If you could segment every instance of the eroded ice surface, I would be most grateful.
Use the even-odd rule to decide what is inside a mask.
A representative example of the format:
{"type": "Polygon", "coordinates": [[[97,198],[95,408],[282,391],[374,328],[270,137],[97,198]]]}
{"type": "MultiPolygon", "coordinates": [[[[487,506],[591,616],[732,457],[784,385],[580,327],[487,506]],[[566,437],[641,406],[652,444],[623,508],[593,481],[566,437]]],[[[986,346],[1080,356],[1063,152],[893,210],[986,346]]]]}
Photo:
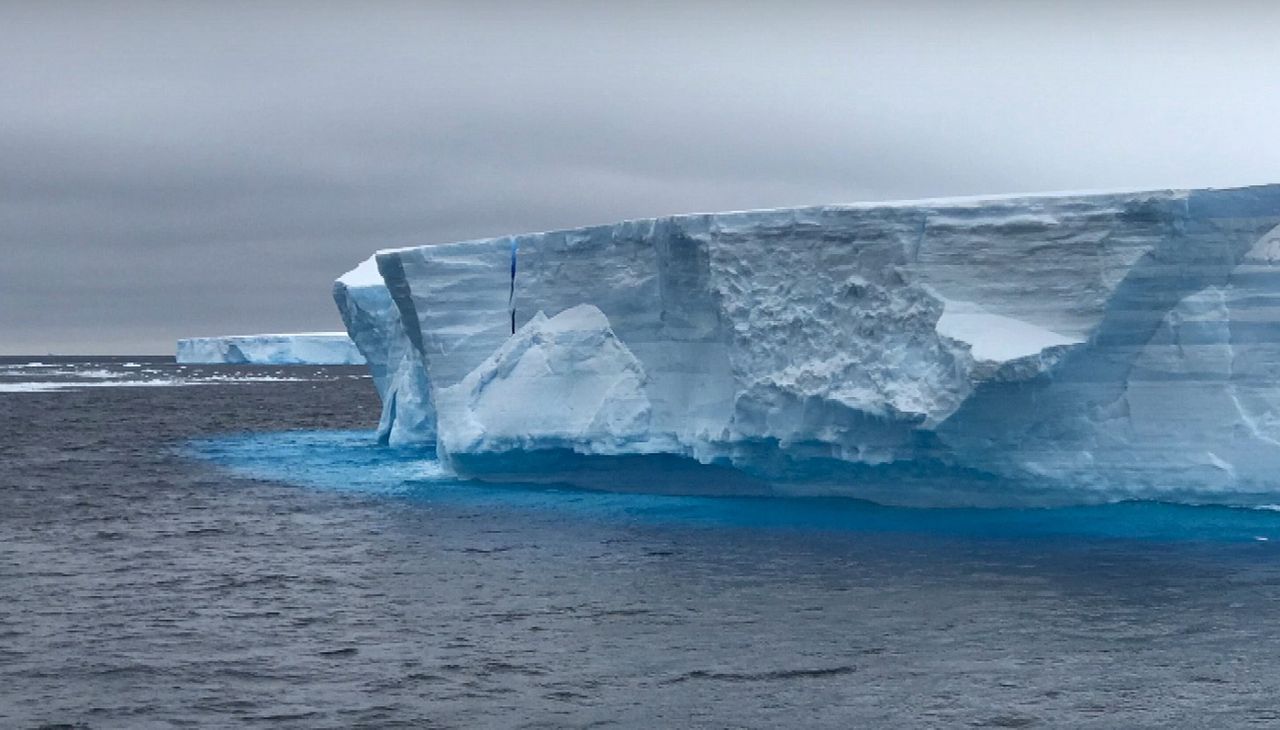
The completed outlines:
{"type": "Polygon", "coordinates": [[[192,364],[332,365],[365,365],[365,360],[346,332],[318,332],[312,333],[248,335],[188,338],[177,340],[177,363],[192,364]]]}
{"type": "Polygon", "coordinates": [[[333,296],[352,341],[366,360],[383,405],[377,433],[380,442],[396,446],[419,444],[434,444],[436,435],[434,406],[419,351],[408,338],[397,306],[378,271],[375,258],[371,257],[334,282],[333,296]]]}
{"type": "Polygon", "coordinates": [[[522,449],[567,448],[582,453],[618,453],[631,442],[647,438],[651,409],[645,390],[646,375],[638,359],[617,339],[602,311],[591,305],[579,305],[549,319],[540,311],[496,351],[457,384],[438,392],[440,409],[463,416],[453,428],[440,433],[441,446],[454,454],[522,449]],[[533,388],[546,406],[530,410],[527,395],[533,388]]]}
{"type": "MultiPolygon", "coordinates": [[[[906,504],[980,504],[1144,498],[1238,502],[1275,501],[1280,486],[1280,218],[1280,185],[1228,190],[1166,191],[835,206],[671,217],[555,232],[383,251],[375,259],[384,284],[357,287],[385,293],[393,305],[368,322],[344,316],[356,341],[423,369],[417,391],[395,393],[393,418],[408,405],[434,415],[443,463],[464,476],[488,477],[496,457],[507,461],[495,471],[576,482],[603,458],[616,457],[616,486],[643,488],[653,467],[706,464],[743,476],[742,483],[781,493],[838,494],[906,504]],[[580,343],[557,344],[544,329],[568,315],[580,343]],[[569,387],[570,372],[587,379],[581,394],[569,387]],[[599,396],[616,384],[619,398],[599,396]]],[[[709,491],[729,482],[716,470],[701,480],[709,491]]]]}

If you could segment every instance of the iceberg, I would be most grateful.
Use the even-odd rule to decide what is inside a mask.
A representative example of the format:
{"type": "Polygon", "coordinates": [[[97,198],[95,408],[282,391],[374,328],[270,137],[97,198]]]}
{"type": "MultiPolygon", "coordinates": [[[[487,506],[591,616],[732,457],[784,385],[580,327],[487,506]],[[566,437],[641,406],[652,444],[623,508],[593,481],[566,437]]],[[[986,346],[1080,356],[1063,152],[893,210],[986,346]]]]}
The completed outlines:
{"type": "Polygon", "coordinates": [[[366,355],[385,405],[379,437],[391,442],[402,418],[419,443],[433,442],[442,465],[463,477],[565,483],[617,489],[850,496],[886,503],[928,506],[1081,503],[1133,498],[1225,503],[1266,503],[1280,495],[1280,187],[1008,196],[683,215],[567,230],[381,251],[334,286],[351,337],[366,355]]]}
{"type": "Polygon", "coordinates": [[[364,365],[365,360],[346,332],[320,332],[316,333],[248,335],[189,338],[177,340],[176,361],[181,364],[251,364],[274,365],[364,365]]]}

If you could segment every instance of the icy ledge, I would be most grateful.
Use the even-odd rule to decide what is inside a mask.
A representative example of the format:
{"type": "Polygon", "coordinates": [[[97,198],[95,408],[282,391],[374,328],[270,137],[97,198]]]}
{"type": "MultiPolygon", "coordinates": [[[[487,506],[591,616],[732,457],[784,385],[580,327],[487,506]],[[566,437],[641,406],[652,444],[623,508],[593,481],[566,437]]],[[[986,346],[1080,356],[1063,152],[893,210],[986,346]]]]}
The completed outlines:
{"type": "Polygon", "coordinates": [[[1014,197],[819,207],[670,217],[563,231],[383,251],[334,285],[349,331],[366,355],[384,398],[383,440],[435,442],[443,463],[463,476],[565,482],[620,489],[846,495],[902,504],[1031,504],[1098,501],[1130,497],[1237,503],[1276,501],[1280,487],[1280,185],[1237,189],[1014,197]]]}
{"type": "Polygon", "coordinates": [[[363,365],[366,361],[345,332],[322,332],[316,333],[248,335],[192,338],[178,340],[176,359],[179,364],[255,364],[278,365],[363,365]]]}

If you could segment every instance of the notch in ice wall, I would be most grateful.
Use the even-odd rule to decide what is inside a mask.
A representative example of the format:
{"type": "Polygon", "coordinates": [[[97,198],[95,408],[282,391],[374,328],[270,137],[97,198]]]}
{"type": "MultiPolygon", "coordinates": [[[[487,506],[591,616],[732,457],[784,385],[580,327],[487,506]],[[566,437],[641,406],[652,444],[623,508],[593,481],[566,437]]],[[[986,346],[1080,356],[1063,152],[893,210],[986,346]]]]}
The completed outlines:
{"type": "Polygon", "coordinates": [[[1280,493],[1280,440],[1280,263],[1269,253],[1280,221],[1280,185],[1238,189],[1036,196],[817,207],[687,216],[379,252],[377,264],[429,382],[445,458],[463,475],[478,457],[502,457],[510,470],[567,482],[577,479],[575,468],[557,470],[551,452],[596,457],[666,456],[728,466],[778,492],[842,494],[898,503],[953,504],[1099,500],[1127,496],[1227,501],[1274,500],[1280,493]],[[537,414],[566,405],[555,375],[574,365],[554,353],[612,362],[604,353],[574,348],[539,349],[542,367],[485,365],[508,343],[512,308],[518,329],[543,313],[549,323],[580,304],[593,306],[644,375],[640,393],[648,407],[645,428],[623,432],[611,418],[590,419],[570,440],[555,436],[537,414]],[[460,437],[476,415],[467,400],[440,397],[483,374],[505,396],[504,434],[526,429],[524,440],[460,437]],[[520,277],[511,280],[509,252],[520,247],[520,277]]]}

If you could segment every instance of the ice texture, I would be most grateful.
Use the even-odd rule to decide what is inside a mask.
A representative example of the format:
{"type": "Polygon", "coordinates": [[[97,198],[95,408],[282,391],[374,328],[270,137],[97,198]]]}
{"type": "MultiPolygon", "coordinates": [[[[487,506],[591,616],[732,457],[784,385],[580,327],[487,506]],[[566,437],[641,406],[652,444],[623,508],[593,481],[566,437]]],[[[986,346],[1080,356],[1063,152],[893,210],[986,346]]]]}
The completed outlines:
{"type": "Polygon", "coordinates": [[[192,364],[332,365],[365,365],[365,360],[346,332],[318,332],[313,333],[245,335],[189,338],[178,340],[176,357],[177,363],[192,364]]]}
{"type": "Polygon", "coordinates": [[[458,384],[439,390],[440,409],[463,417],[452,429],[440,432],[441,448],[451,453],[498,452],[516,449],[567,448],[580,453],[617,453],[632,442],[645,440],[649,430],[650,405],[645,390],[646,375],[637,357],[616,337],[602,311],[586,303],[548,318],[540,311],[494,353],[464,377],[458,384]],[[552,407],[528,408],[532,396],[540,405],[556,404],[552,407]]]}
{"type": "Polygon", "coordinates": [[[377,431],[379,442],[395,446],[408,446],[434,443],[436,436],[436,416],[420,353],[408,339],[398,310],[378,270],[373,256],[334,282],[333,296],[352,341],[366,360],[382,404],[382,410],[377,431]]]}
{"type": "Polygon", "coordinates": [[[1101,501],[1128,497],[1240,503],[1275,501],[1280,484],[1280,185],[1222,190],[1183,190],[882,203],[675,216],[569,230],[381,251],[375,261],[385,287],[366,285],[392,300],[366,321],[343,314],[382,385],[373,352],[397,353],[423,370],[418,389],[395,394],[396,408],[434,414],[440,458],[460,475],[644,488],[672,479],[700,491],[762,490],[769,493],[843,495],[899,504],[1016,504],[1101,501]]]}

